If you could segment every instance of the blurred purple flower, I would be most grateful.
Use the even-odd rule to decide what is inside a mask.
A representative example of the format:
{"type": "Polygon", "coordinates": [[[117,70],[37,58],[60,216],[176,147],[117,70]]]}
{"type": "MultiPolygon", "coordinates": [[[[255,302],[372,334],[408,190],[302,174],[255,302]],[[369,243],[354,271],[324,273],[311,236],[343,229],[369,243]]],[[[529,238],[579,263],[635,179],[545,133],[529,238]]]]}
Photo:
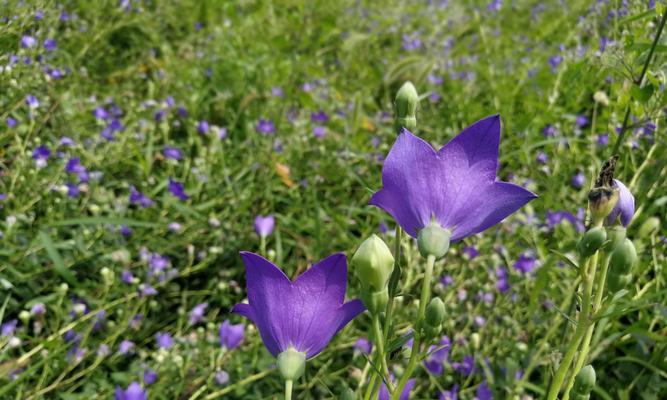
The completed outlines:
{"type": "Polygon", "coordinates": [[[35,303],[31,308],[31,309],[30,313],[35,316],[40,316],[45,314],[46,310],[46,308],[44,304],[42,303],[35,303]]]}
{"type": "Polygon", "coordinates": [[[130,186],[130,191],[129,200],[131,204],[138,204],[142,208],[147,208],[153,205],[155,203],[151,199],[142,193],[137,190],[134,186],[130,186]]]}
{"type": "Polygon", "coordinates": [[[49,158],[51,154],[51,150],[43,144],[34,149],[32,153],[32,157],[35,161],[37,167],[42,168],[46,166],[49,158]]]}
{"type": "Polygon", "coordinates": [[[22,35],[20,43],[22,48],[30,48],[34,47],[37,43],[37,41],[33,36],[27,35],[22,35]]]}
{"type": "Polygon", "coordinates": [[[124,340],[120,343],[119,347],[118,354],[123,355],[127,354],[133,350],[135,346],[134,342],[133,342],[129,340],[124,340]]]}
{"type": "Polygon", "coordinates": [[[589,124],[589,120],[587,116],[583,115],[577,115],[576,118],[575,122],[576,124],[579,128],[583,128],[589,124]]]}
{"type": "Polygon", "coordinates": [[[259,120],[256,125],[256,131],[265,135],[271,135],[275,133],[275,127],[272,121],[264,119],[259,119],[259,120]]]}
{"type": "Polygon", "coordinates": [[[537,260],[529,252],[525,252],[520,255],[513,265],[515,269],[523,274],[531,273],[538,265],[537,260]]]}
{"type": "Polygon", "coordinates": [[[26,105],[27,105],[31,108],[35,108],[39,107],[39,101],[35,96],[31,95],[27,95],[25,101],[26,105]]]}
{"type": "Polygon", "coordinates": [[[599,134],[597,137],[597,144],[600,146],[607,146],[609,143],[609,134],[605,133],[603,134],[599,134]]]}
{"type": "Polygon", "coordinates": [[[182,201],[186,201],[189,197],[185,192],[183,184],[174,180],[170,178],[169,177],[168,189],[171,194],[175,197],[176,197],[182,201]]]}
{"type": "Polygon", "coordinates": [[[583,172],[579,171],[572,177],[570,182],[573,187],[577,189],[581,189],[585,183],[586,178],[583,172]]]}
{"type": "Polygon", "coordinates": [[[18,322],[16,319],[12,319],[14,320],[9,320],[9,321],[0,325],[0,336],[4,337],[8,337],[13,336],[14,333],[18,322]]]}
{"type": "Polygon", "coordinates": [[[18,124],[17,120],[11,117],[7,117],[6,120],[6,124],[8,128],[13,128],[18,124]]]}
{"type": "Polygon", "coordinates": [[[166,158],[176,160],[181,160],[182,158],[182,153],[180,149],[176,147],[170,147],[168,146],[163,149],[163,154],[166,158]]]}
{"type": "Polygon", "coordinates": [[[321,138],[326,136],[326,128],[323,126],[318,125],[313,128],[313,135],[318,138],[321,138]]]}
{"type": "Polygon", "coordinates": [[[444,362],[448,360],[448,358],[451,346],[451,341],[448,336],[443,336],[437,345],[433,345],[429,347],[428,356],[424,361],[424,365],[428,372],[434,375],[439,376],[443,374],[444,370],[444,362]]]}
{"type": "Polygon", "coordinates": [[[476,400],[493,400],[493,395],[491,391],[486,382],[487,381],[483,381],[478,387],[476,391],[476,400]]]}
{"type": "Polygon", "coordinates": [[[300,352],[305,352],[307,358],[312,358],[323,350],[335,334],[348,324],[352,319],[366,309],[359,299],[344,303],[347,281],[347,262],[344,254],[340,253],[332,255],[319,262],[292,281],[276,266],[259,255],[248,252],[241,252],[246,268],[246,278],[249,304],[237,304],[232,311],[248,318],[256,324],[265,345],[271,354],[276,356],[291,347],[300,352]]]}
{"type": "Polygon", "coordinates": [[[548,160],[548,157],[546,153],[542,151],[540,151],[538,153],[537,152],[536,161],[541,164],[546,164],[548,160]]]}
{"type": "Polygon", "coordinates": [[[548,124],[543,128],[542,132],[543,136],[548,137],[552,137],[556,136],[558,132],[556,128],[552,124],[548,124]]]}
{"type": "Polygon", "coordinates": [[[48,51],[53,51],[57,49],[57,44],[55,39],[53,39],[47,38],[46,40],[45,38],[43,45],[45,50],[48,51]]]}
{"type": "Polygon", "coordinates": [[[120,387],[116,387],[114,395],[116,400],[148,400],[148,394],[141,386],[138,382],[132,382],[125,391],[120,387]]]}
{"type": "Polygon", "coordinates": [[[583,221],[585,210],[580,207],[577,217],[569,212],[564,210],[556,211],[547,210],[545,217],[547,223],[547,227],[551,230],[555,228],[555,226],[565,221],[569,222],[578,232],[583,232],[585,228],[583,221]]]}
{"type": "Polygon", "coordinates": [[[190,311],[189,316],[189,323],[190,325],[194,325],[198,323],[203,319],[205,311],[208,306],[208,303],[202,303],[198,304],[190,311]]]}
{"type": "Polygon", "coordinates": [[[174,341],[171,335],[167,332],[158,332],[155,336],[158,347],[158,348],[163,349],[167,349],[171,348],[174,344],[174,341]]]}
{"type": "Polygon", "coordinates": [[[144,371],[143,377],[143,381],[146,386],[152,385],[157,379],[157,373],[153,370],[149,368],[144,371]]]}
{"type": "Polygon", "coordinates": [[[359,337],[353,346],[355,352],[363,353],[364,354],[369,355],[372,351],[373,346],[371,342],[367,339],[363,337],[359,337]]]}
{"type": "Polygon", "coordinates": [[[228,383],[229,381],[229,375],[226,371],[222,370],[218,370],[215,374],[215,381],[217,385],[224,385],[228,383]]]}
{"type": "Polygon", "coordinates": [[[197,125],[197,129],[198,133],[203,134],[203,135],[208,134],[210,127],[209,128],[209,123],[205,120],[200,120],[197,125]]]}
{"type": "Polygon", "coordinates": [[[329,121],[329,116],[323,111],[321,110],[316,113],[311,113],[311,121],[314,122],[321,124],[324,124],[329,121]]]}
{"type": "MultiPolygon", "coordinates": [[[[403,389],[399,396],[399,400],[409,400],[411,391],[416,383],[416,379],[409,379],[403,389]]],[[[377,400],[390,400],[390,396],[387,387],[383,381],[378,394],[377,400]]],[[[393,379],[393,375],[391,378],[393,379]]]]}
{"type": "Polygon", "coordinates": [[[244,333],[245,327],[243,323],[235,325],[231,324],[229,320],[224,320],[220,326],[219,331],[219,336],[221,347],[229,349],[233,349],[239,346],[244,339],[244,333]]]}
{"type": "Polygon", "coordinates": [[[474,246],[465,246],[462,250],[462,252],[468,256],[470,260],[474,259],[475,258],[480,254],[474,246]]]}
{"type": "Polygon", "coordinates": [[[440,400],[458,400],[459,385],[455,384],[456,385],[453,385],[451,389],[440,392],[439,399],[440,400]]]}
{"type": "Polygon", "coordinates": [[[460,363],[456,362],[452,363],[453,369],[458,372],[465,376],[469,376],[474,372],[475,362],[473,356],[469,355],[465,355],[460,363]]]}
{"type": "Polygon", "coordinates": [[[507,270],[504,266],[500,266],[495,269],[497,279],[496,284],[496,288],[502,293],[507,292],[510,288],[509,281],[508,283],[509,275],[507,270]]]}
{"type": "Polygon", "coordinates": [[[261,216],[263,215],[257,215],[254,222],[254,227],[256,232],[259,236],[264,238],[267,237],[273,233],[275,226],[275,219],[273,215],[261,216]]]}

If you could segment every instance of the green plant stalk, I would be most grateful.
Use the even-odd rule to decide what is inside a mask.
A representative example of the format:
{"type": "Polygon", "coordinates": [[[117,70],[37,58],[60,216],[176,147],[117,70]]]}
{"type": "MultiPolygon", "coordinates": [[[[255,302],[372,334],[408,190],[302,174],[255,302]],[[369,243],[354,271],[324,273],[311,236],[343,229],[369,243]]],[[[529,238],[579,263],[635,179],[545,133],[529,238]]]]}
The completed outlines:
{"type": "MultiPolygon", "coordinates": [[[[368,386],[367,386],[363,399],[366,400],[370,400],[374,391],[376,386],[376,382],[378,375],[377,373],[371,373],[368,386]]],[[[375,359],[374,365],[377,365],[378,359],[377,350],[376,353],[374,357],[375,359]]]]}
{"type": "MultiPolygon", "coordinates": [[[[563,400],[569,400],[569,393],[573,386],[576,376],[583,367],[587,358],[590,348],[591,341],[595,327],[595,323],[591,322],[582,343],[581,349],[574,367],[566,385],[563,397],[563,400]]],[[[602,268],[596,282],[596,291],[592,311],[594,316],[598,312],[601,306],[608,270],[610,257],[606,253],[602,263],[602,268]]],[[[599,252],[592,257],[598,257],[599,252]]],[[[593,261],[597,263],[597,259],[593,261]]]]}
{"type": "MultiPolygon", "coordinates": [[[[656,35],[653,42],[639,78],[634,83],[640,88],[646,74],[654,53],[667,20],[667,12],[664,12],[661,19],[656,35]]],[[[628,127],[629,118],[631,110],[630,104],[628,103],[622,126],[615,144],[613,148],[612,154],[617,154],[623,139],[628,127]]]]}
{"type": "MultiPolygon", "coordinates": [[[[423,322],[425,315],[426,306],[430,298],[430,290],[433,271],[435,262],[435,257],[430,254],[427,258],[426,268],[424,274],[422,286],[421,295],[419,306],[419,311],[415,327],[419,327],[423,322]]],[[[414,339],[410,357],[408,365],[397,386],[392,396],[392,400],[398,400],[407,382],[413,373],[416,367],[423,338],[421,335],[416,335],[414,339]]]]}
{"type": "Polygon", "coordinates": [[[582,302],[582,308],[578,318],[577,327],[563,359],[551,383],[548,394],[547,400],[556,400],[561,387],[562,386],[579,347],[587,332],[590,321],[590,314],[592,295],[593,279],[597,265],[597,251],[587,262],[585,266],[582,270],[582,281],[584,286],[584,290],[582,302]]]}
{"type": "Polygon", "coordinates": [[[380,323],[379,315],[373,315],[372,320],[374,335],[376,338],[377,353],[380,361],[381,367],[381,372],[383,373],[385,382],[388,389],[390,393],[393,393],[393,384],[392,384],[388,367],[386,354],[385,351],[384,341],[382,329],[380,323]]]}
{"type": "Polygon", "coordinates": [[[396,289],[398,286],[398,281],[400,278],[400,257],[402,234],[402,230],[399,224],[397,225],[395,230],[394,257],[394,267],[389,283],[389,296],[385,313],[384,334],[384,341],[387,342],[392,330],[392,321],[394,300],[396,293],[396,289]]]}
{"type": "Polygon", "coordinates": [[[292,392],[293,382],[292,380],[286,380],[285,383],[285,400],[291,400],[292,396],[292,392]]]}

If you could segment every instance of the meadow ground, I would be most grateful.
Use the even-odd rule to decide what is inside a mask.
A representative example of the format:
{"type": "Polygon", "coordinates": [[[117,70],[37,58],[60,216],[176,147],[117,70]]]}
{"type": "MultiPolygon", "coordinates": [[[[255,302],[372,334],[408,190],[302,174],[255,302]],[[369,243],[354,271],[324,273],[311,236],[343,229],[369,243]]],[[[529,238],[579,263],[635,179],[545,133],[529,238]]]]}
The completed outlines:
{"type": "MultiPolygon", "coordinates": [[[[590,323],[590,352],[575,364],[592,364],[598,378],[591,399],[667,399],[667,327],[664,217],[667,203],[665,141],[667,40],[662,32],[664,4],[659,1],[392,1],[213,1],[27,1],[1,0],[0,13],[0,399],[283,399],[284,382],[254,323],[229,310],[248,297],[242,250],[266,255],[292,279],[329,254],[344,252],[349,260],[364,239],[375,233],[394,250],[396,221],[382,209],[368,205],[371,195],[382,187],[382,166],[396,138],[393,99],[403,82],[412,81],[421,96],[414,133],[439,148],[465,127],[487,116],[500,113],[502,125],[498,179],[523,186],[539,196],[493,227],[456,243],[434,267],[432,293],[446,305],[444,323],[416,366],[410,399],[545,399],[581,323],[590,323]],[[615,175],[635,196],[635,210],[626,230],[637,251],[637,262],[625,271],[609,271],[610,289],[596,279],[593,291],[602,295],[587,320],[586,272],[594,264],[578,257],[577,245],[590,223],[586,199],[604,160],[619,155],[615,175]]],[[[367,388],[377,362],[371,316],[365,312],[346,325],[318,356],[308,361],[304,377],[294,381],[294,399],[367,398],[377,395],[367,388]]],[[[398,259],[403,268],[395,302],[392,333],[385,344],[390,372],[400,378],[408,368],[410,333],[415,326],[425,263],[414,240],[403,234],[398,259]]],[[[364,287],[352,265],[347,278],[347,299],[361,297],[364,287]]]]}

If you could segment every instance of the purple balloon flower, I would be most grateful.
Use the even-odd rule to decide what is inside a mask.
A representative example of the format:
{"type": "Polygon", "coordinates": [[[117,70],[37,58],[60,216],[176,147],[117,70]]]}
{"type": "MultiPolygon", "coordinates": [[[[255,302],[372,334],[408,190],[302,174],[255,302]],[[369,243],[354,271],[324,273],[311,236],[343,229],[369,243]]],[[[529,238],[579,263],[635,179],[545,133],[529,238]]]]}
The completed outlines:
{"type": "Polygon", "coordinates": [[[607,218],[607,224],[612,225],[620,216],[620,221],[623,226],[628,226],[632,219],[635,209],[635,204],[634,197],[627,187],[620,181],[614,178],[614,187],[619,188],[619,198],[617,203],[607,218]]]}
{"type": "Polygon", "coordinates": [[[162,349],[167,349],[171,348],[174,344],[174,341],[172,337],[169,333],[163,332],[158,332],[155,336],[158,347],[162,349]]]}
{"type": "Polygon", "coordinates": [[[266,237],[272,234],[274,230],[275,226],[275,219],[273,215],[261,216],[263,215],[258,215],[255,219],[254,223],[254,227],[257,234],[261,237],[266,237]]]}
{"type": "Polygon", "coordinates": [[[189,323],[190,325],[194,325],[198,323],[203,319],[205,311],[208,306],[208,303],[202,303],[198,304],[190,311],[189,316],[189,323]]]}
{"type": "Polygon", "coordinates": [[[144,372],[143,376],[144,384],[148,386],[148,385],[152,385],[157,379],[157,374],[154,370],[150,369],[146,369],[144,372]]]}
{"type": "Polygon", "coordinates": [[[345,255],[341,253],[334,254],[320,261],[298,277],[293,282],[276,266],[259,255],[249,252],[240,252],[246,267],[246,276],[249,304],[237,304],[232,311],[248,318],[256,324],[265,345],[271,354],[276,356],[291,347],[300,352],[305,352],[307,358],[312,358],[321,352],[337,332],[366,309],[359,299],[344,303],[346,289],[347,265],[345,255]]]}
{"type": "Polygon", "coordinates": [[[455,384],[451,389],[452,390],[447,390],[440,392],[439,399],[440,400],[457,400],[458,398],[459,387],[460,386],[455,384]]]}
{"type": "Polygon", "coordinates": [[[132,382],[125,391],[120,387],[116,387],[115,394],[115,400],[148,400],[148,397],[147,393],[141,386],[138,382],[132,382]]]}
{"type": "Polygon", "coordinates": [[[182,153],[180,149],[176,147],[170,147],[168,146],[163,149],[163,154],[166,158],[176,160],[181,160],[182,158],[182,153]]]}
{"type": "Polygon", "coordinates": [[[230,349],[234,349],[240,345],[244,338],[244,324],[237,324],[235,325],[231,324],[229,320],[224,320],[220,326],[219,331],[219,335],[221,346],[230,349]]]}
{"type": "Polygon", "coordinates": [[[363,337],[359,337],[361,338],[358,338],[354,345],[354,348],[355,352],[359,352],[368,355],[372,352],[372,342],[363,337]]]}
{"type": "Polygon", "coordinates": [[[269,120],[264,119],[260,119],[256,125],[256,131],[265,135],[270,135],[275,133],[275,127],[273,122],[269,120]]]}
{"type": "Polygon", "coordinates": [[[443,336],[438,345],[432,346],[429,349],[429,353],[428,357],[424,361],[424,365],[427,370],[432,374],[438,376],[443,374],[444,370],[444,363],[448,358],[451,345],[451,342],[448,336],[443,336]]]}
{"type": "Polygon", "coordinates": [[[531,192],[517,185],[496,180],[500,134],[500,117],[496,115],[481,120],[466,128],[437,152],[424,140],[403,129],[386,159],[382,173],[383,188],[372,196],[370,203],[383,209],[393,216],[405,231],[413,237],[434,218],[441,227],[452,231],[451,241],[455,242],[493,226],[537,196],[531,192]]]}
{"type": "Polygon", "coordinates": [[[168,189],[172,195],[183,201],[187,200],[189,197],[185,192],[183,184],[174,180],[170,178],[169,177],[168,189]]]}
{"type": "Polygon", "coordinates": [[[516,270],[524,274],[532,272],[537,266],[537,260],[529,253],[525,253],[520,255],[513,265],[516,270]]]}

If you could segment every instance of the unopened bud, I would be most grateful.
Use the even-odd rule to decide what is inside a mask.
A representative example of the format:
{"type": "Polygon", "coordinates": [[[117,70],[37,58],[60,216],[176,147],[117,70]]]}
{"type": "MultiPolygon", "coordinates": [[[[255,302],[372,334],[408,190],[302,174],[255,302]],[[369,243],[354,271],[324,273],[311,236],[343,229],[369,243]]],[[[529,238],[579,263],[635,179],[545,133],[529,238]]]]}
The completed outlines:
{"type": "Polygon", "coordinates": [[[478,350],[480,347],[481,342],[481,338],[478,332],[475,332],[471,334],[471,342],[473,349],[478,350]]]}
{"type": "Polygon", "coordinates": [[[108,268],[107,267],[103,267],[100,271],[100,273],[106,286],[110,286],[113,284],[114,280],[114,275],[112,271],[108,268]]]}
{"type": "Polygon", "coordinates": [[[395,100],[396,118],[395,127],[398,133],[404,127],[413,132],[416,127],[416,112],[419,101],[419,97],[416,89],[412,83],[408,81],[403,84],[397,93],[395,100]]]}
{"type": "Polygon", "coordinates": [[[612,252],[609,264],[609,268],[611,272],[623,275],[629,273],[634,265],[637,261],[637,255],[635,247],[631,240],[626,239],[620,246],[617,246],[612,252]]]}
{"type": "Polygon", "coordinates": [[[361,298],[363,303],[371,314],[376,315],[381,313],[385,311],[388,301],[388,290],[386,287],[385,289],[375,292],[368,290],[362,290],[361,294],[361,298]]]}
{"type": "Polygon", "coordinates": [[[278,355],[277,360],[277,365],[282,377],[286,380],[290,380],[294,381],[302,376],[305,370],[306,354],[305,352],[300,352],[292,347],[290,347],[278,355]]]}
{"type": "Polygon", "coordinates": [[[627,289],[632,281],[632,274],[609,274],[607,281],[607,288],[610,293],[616,293],[623,289],[627,289]]]}
{"type": "Polygon", "coordinates": [[[343,389],[339,396],[339,399],[344,400],[355,400],[356,398],[355,392],[351,389],[348,387],[347,387],[343,389]]]}
{"type": "Polygon", "coordinates": [[[593,255],[603,244],[607,238],[607,233],[605,229],[601,227],[594,227],[587,231],[582,238],[578,245],[578,250],[582,258],[587,258],[593,255]]]}
{"type": "Polygon", "coordinates": [[[595,385],[596,380],[596,376],[594,368],[590,365],[586,365],[588,366],[583,367],[576,377],[572,391],[573,399],[580,400],[585,400],[589,399],[590,393],[595,385]]]}
{"type": "Polygon", "coordinates": [[[616,248],[621,245],[626,238],[626,228],[621,225],[614,225],[606,228],[607,232],[607,241],[605,245],[605,252],[612,252],[616,248]]]}
{"type": "Polygon", "coordinates": [[[449,230],[442,228],[436,221],[432,221],[425,227],[418,232],[418,246],[420,253],[423,257],[427,257],[430,255],[434,256],[436,260],[441,258],[445,255],[449,248],[451,233],[449,230]]]}
{"type": "Polygon", "coordinates": [[[375,292],[385,289],[394,267],[394,258],[391,253],[385,242],[376,235],[372,235],[362,243],[354,255],[351,261],[352,266],[356,272],[363,286],[369,288],[375,292]]]}
{"type": "Polygon", "coordinates": [[[434,327],[439,327],[444,320],[446,311],[445,306],[443,302],[439,297],[434,297],[429,303],[426,308],[425,319],[428,325],[434,327]]]}
{"type": "Polygon", "coordinates": [[[18,316],[21,321],[22,321],[24,325],[27,325],[29,321],[31,316],[29,312],[25,310],[24,310],[20,312],[18,316]]]}
{"type": "Polygon", "coordinates": [[[590,190],[588,196],[589,204],[589,208],[591,212],[592,219],[595,223],[599,221],[603,221],[611,212],[617,204],[619,196],[619,190],[620,189],[606,186],[597,187],[590,190]]]}

